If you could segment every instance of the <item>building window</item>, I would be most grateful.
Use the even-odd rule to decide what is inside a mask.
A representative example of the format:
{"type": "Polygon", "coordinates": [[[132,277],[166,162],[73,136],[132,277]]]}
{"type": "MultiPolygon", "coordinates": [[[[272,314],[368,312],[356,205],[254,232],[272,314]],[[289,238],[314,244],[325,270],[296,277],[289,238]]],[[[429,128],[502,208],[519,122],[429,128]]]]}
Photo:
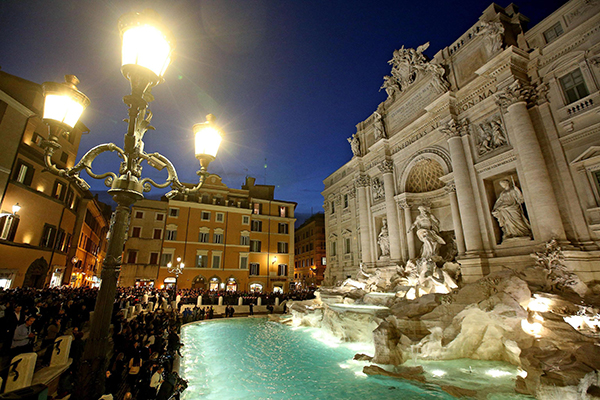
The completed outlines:
{"type": "Polygon", "coordinates": [[[249,236],[245,235],[241,235],[240,240],[240,245],[247,246],[249,245],[250,241],[250,240],[249,236]]]}
{"type": "Polygon", "coordinates": [[[40,243],[40,247],[43,247],[52,248],[54,243],[57,230],[55,226],[47,224],[45,224],[44,227],[40,243]]]}
{"type": "Polygon", "coordinates": [[[141,227],[132,227],[131,236],[133,238],[140,238],[141,234],[141,227]]]}
{"type": "Polygon", "coordinates": [[[208,268],[208,259],[207,255],[197,255],[196,258],[196,268],[208,268]]]}
{"type": "Polygon", "coordinates": [[[346,194],[345,193],[343,197],[344,203],[344,208],[348,208],[349,203],[348,199],[348,195],[346,194]]]}
{"type": "Polygon", "coordinates": [[[36,145],[41,146],[41,144],[44,139],[45,138],[36,132],[34,132],[32,139],[32,143],[36,145]]]}
{"type": "Polygon", "coordinates": [[[11,241],[13,241],[15,237],[17,228],[19,223],[20,219],[11,214],[4,214],[0,219],[0,239],[11,241]]]}
{"type": "Polygon", "coordinates": [[[179,209],[177,208],[169,208],[169,216],[175,218],[177,218],[179,214],[179,209]]]}
{"type": "Polygon", "coordinates": [[[150,254],[149,263],[151,265],[157,265],[158,263],[158,261],[159,253],[155,252],[151,252],[150,254]]]}
{"type": "Polygon", "coordinates": [[[58,229],[57,235],[56,238],[54,245],[54,249],[58,251],[62,251],[63,250],[65,235],[66,237],[64,230],[62,229],[58,229]]]}
{"type": "Polygon", "coordinates": [[[243,216],[242,217],[242,224],[247,225],[250,223],[250,217],[246,215],[245,215],[243,216]]]}
{"type": "Polygon", "coordinates": [[[351,239],[349,238],[345,238],[345,253],[347,254],[351,253],[351,239]]]}
{"type": "Polygon", "coordinates": [[[154,229],[153,234],[153,239],[158,239],[158,240],[162,239],[162,229],[154,229]]]}
{"type": "Polygon", "coordinates": [[[331,243],[331,256],[336,256],[337,251],[336,247],[336,243],[337,242],[333,241],[331,243]]]}
{"type": "Polygon", "coordinates": [[[210,196],[207,194],[203,194],[201,197],[201,202],[205,204],[209,204],[210,202],[210,196]]]}
{"type": "Polygon", "coordinates": [[[209,241],[209,233],[208,231],[204,231],[199,233],[199,237],[198,241],[202,243],[208,243],[209,241]]]}
{"type": "Polygon", "coordinates": [[[66,196],[65,204],[68,208],[72,208],[74,197],[74,193],[72,189],[68,189],[66,196]]]}
{"type": "Polygon", "coordinates": [[[135,218],[138,219],[143,219],[144,217],[144,212],[142,211],[136,211],[135,214],[135,218]]]}
{"type": "Polygon", "coordinates": [[[260,203],[254,203],[253,206],[253,214],[260,215],[262,212],[262,204],[260,203]]]}
{"type": "Polygon", "coordinates": [[[223,222],[224,220],[224,214],[222,213],[216,213],[216,222],[223,222]]]}
{"type": "Polygon", "coordinates": [[[169,253],[163,253],[161,259],[161,266],[167,266],[168,264],[168,263],[172,262],[173,256],[173,254],[169,253]]]}
{"type": "Polygon", "coordinates": [[[331,212],[332,214],[335,213],[335,205],[334,201],[331,201],[331,212]]]}
{"type": "Polygon", "coordinates": [[[288,268],[287,264],[279,264],[278,267],[278,276],[287,276],[288,272],[288,268]]]}
{"type": "Polygon", "coordinates": [[[19,160],[15,169],[15,174],[13,178],[16,181],[25,185],[30,186],[32,181],[34,170],[31,165],[19,160]]]}
{"type": "Polygon", "coordinates": [[[566,99],[568,104],[572,103],[582,98],[586,97],[589,93],[582,74],[580,69],[576,69],[576,70],[564,76],[559,79],[561,85],[566,99]]]}
{"type": "Polygon", "coordinates": [[[213,236],[213,242],[216,244],[222,244],[223,242],[223,234],[221,233],[214,233],[213,236]]]}
{"type": "Polygon", "coordinates": [[[250,263],[250,266],[249,275],[253,275],[257,276],[260,275],[260,267],[259,263],[250,263]]]}
{"type": "Polygon", "coordinates": [[[254,220],[252,221],[251,230],[257,232],[262,232],[262,221],[258,220],[254,220]]]}
{"type": "Polygon", "coordinates": [[[288,253],[288,243],[286,242],[278,242],[277,247],[277,249],[278,253],[288,253]]]}
{"type": "Polygon", "coordinates": [[[156,213],[155,216],[155,220],[158,221],[163,221],[164,219],[165,214],[161,213],[156,213]]]}
{"type": "Polygon", "coordinates": [[[65,164],[68,162],[69,156],[68,158],[68,153],[67,153],[63,151],[61,154],[60,161],[65,164]]]}
{"type": "Polygon", "coordinates": [[[239,268],[244,270],[248,268],[248,256],[240,256],[240,264],[239,268]]]}
{"type": "Polygon", "coordinates": [[[287,217],[287,207],[283,206],[281,206],[280,205],[279,210],[280,217],[285,218],[287,217]]]}
{"type": "Polygon", "coordinates": [[[544,32],[544,34],[543,34],[547,44],[550,43],[564,33],[561,23],[559,21],[549,29],[544,32]]]}
{"type": "Polygon", "coordinates": [[[278,232],[281,234],[288,234],[289,232],[289,225],[286,223],[279,223],[278,226],[278,232]]]}
{"type": "Polygon", "coordinates": [[[80,199],[79,196],[75,196],[74,199],[71,209],[76,212],[78,208],[80,203],[80,199]]]}
{"type": "Polygon", "coordinates": [[[176,227],[174,228],[167,228],[166,232],[166,236],[165,240],[169,240],[173,241],[177,240],[177,229],[176,227]]]}
{"type": "Polygon", "coordinates": [[[210,212],[206,211],[202,211],[201,215],[201,219],[205,221],[210,221],[211,216],[210,212]]]}
{"type": "Polygon", "coordinates": [[[321,263],[324,267],[326,264],[326,257],[322,257],[321,262],[321,263]]]}
{"type": "Polygon", "coordinates": [[[261,252],[261,241],[257,240],[250,240],[250,251],[253,252],[261,252]]]}
{"type": "Polygon", "coordinates": [[[64,183],[60,181],[56,180],[53,189],[52,193],[52,197],[53,197],[60,200],[64,200],[65,194],[65,189],[66,187],[64,183]]]}
{"type": "Polygon", "coordinates": [[[135,264],[137,261],[137,255],[139,253],[135,250],[129,250],[128,255],[127,263],[130,264],[135,264]]]}
{"type": "Polygon", "coordinates": [[[212,260],[212,267],[213,269],[217,269],[221,267],[220,266],[221,256],[219,255],[213,255],[212,260]]]}

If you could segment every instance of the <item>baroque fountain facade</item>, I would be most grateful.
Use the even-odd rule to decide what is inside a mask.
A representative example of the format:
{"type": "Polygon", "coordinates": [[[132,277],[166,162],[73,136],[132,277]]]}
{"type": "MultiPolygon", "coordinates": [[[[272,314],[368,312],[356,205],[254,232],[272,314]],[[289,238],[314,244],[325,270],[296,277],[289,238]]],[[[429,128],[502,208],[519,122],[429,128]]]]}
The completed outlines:
{"type": "MultiPolygon", "coordinates": [[[[376,353],[360,356],[377,364],[396,365],[395,373],[373,367],[368,373],[391,373],[403,377],[419,375],[400,367],[416,353],[423,359],[471,359],[504,361],[519,367],[522,371],[516,381],[516,391],[546,398],[552,389],[565,398],[590,398],[600,395],[599,299],[600,291],[600,100],[600,5],[599,1],[571,0],[535,27],[527,29],[528,20],[513,4],[504,9],[492,3],[483,13],[481,18],[453,44],[437,52],[431,61],[423,54],[429,44],[410,49],[402,47],[393,52],[390,75],[384,77],[382,88],[388,96],[348,140],[354,158],[324,180],[327,251],[326,284],[316,302],[293,304],[294,323],[324,327],[345,341],[373,341],[376,353]]],[[[454,395],[475,395],[455,389],[454,395]]]]}

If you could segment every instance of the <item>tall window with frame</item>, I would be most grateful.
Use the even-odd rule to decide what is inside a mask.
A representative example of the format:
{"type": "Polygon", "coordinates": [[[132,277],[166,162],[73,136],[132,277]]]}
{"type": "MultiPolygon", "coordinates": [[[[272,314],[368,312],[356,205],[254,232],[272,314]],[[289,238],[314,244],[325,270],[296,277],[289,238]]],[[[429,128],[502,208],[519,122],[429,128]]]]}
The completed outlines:
{"type": "Polygon", "coordinates": [[[287,276],[288,272],[288,265],[286,264],[279,264],[278,267],[278,276],[287,276]]]}
{"type": "Polygon", "coordinates": [[[258,220],[253,220],[251,226],[251,230],[257,232],[262,232],[262,221],[258,220]]]}
{"type": "Polygon", "coordinates": [[[165,240],[173,241],[177,240],[177,227],[175,226],[170,226],[172,227],[167,227],[166,231],[166,235],[165,240]]]}
{"type": "Polygon", "coordinates": [[[208,243],[209,241],[209,232],[208,230],[204,230],[199,232],[199,237],[198,241],[202,243],[208,243]]]}
{"type": "Polygon", "coordinates": [[[214,269],[218,269],[220,268],[221,256],[219,255],[213,255],[212,260],[212,268],[214,269]]]}
{"type": "Polygon", "coordinates": [[[163,266],[163,267],[168,265],[168,263],[172,262],[173,258],[173,254],[171,253],[163,253],[161,259],[161,266],[163,266]]]}
{"type": "Polygon", "coordinates": [[[52,196],[53,197],[60,200],[64,200],[65,195],[66,185],[62,182],[58,180],[56,180],[53,187],[52,196]]]}
{"type": "Polygon", "coordinates": [[[248,269],[248,257],[247,255],[244,255],[240,256],[240,264],[239,268],[244,270],[248,269]]]}
{"type": "Polygon", "coordinates": [[[196,258],[196,268],[208,268],[208,256],[206,255],[197,255],[196,258]]]}
{"type": "Polygon", "coordinates": [[[34,170],[33,166],[21,160],[18,160],[13,177],[14,180],[18,182],[27,186],[31,186],[33,176],[34,174],[34,170]]]}
{"type": "Polygon", "coordinates": [[[285,206],[280,206],[279,209],[279,216],[283,218],[286,218],[287,216],[287,207],[285,206]]]}
{"type": "Polygon", "coordinates": [[[259,215],[262,214],[262,204],[260,203],[254,203],[253,206],[253,214],[259,215]]]}
{"type": "Polygon", "coordinates": [[[279,223],[278,226],[278,233],[283,234],[288,234],[289,232],[289,225],[286,223],[279,223]]]}
{"type": "Polygon", "coordinates": [[[40,242],[40,247],[52,248],[53,247],[57,231],[57,229],[54,225],[46,224],[45,223],[40,242]]]}
{"type": "Polygon", "coordinates": [[[331,256],[336,256],[337,254],[337,243],[334,241],[332,241],[331,244],[331,256]]]}
{"type": "Polygon", "coordinates": [[[11,214],[6,214],[0,217],[0,239],[11,241],[15,241],[14,240],[16,233],[20,218],[11,214]]]}
{"type": "Polygon", "coordinates": [[[334,214],[335,212],[335,202],[333,201],[330,202],[331,208],[331,214],[334,214]]]}
{"type": "Polygon", "coordinates": [[[128,254],[127,263],[129,264],[133,264],[137,263],[137,259],[138,251],[136,250],[129,250],[128,254]]]}
{"type": "Polygon", "coordinates": [[[564,31],[560,22],[559,20],[557,23],[553,25],[550,29],[546,30],[543,34],[546,42],[548,44],[555,40],[556,39],[564,33],[564,31]]]}
{"type": "Polygon", "coordinates": [[[261,252],[261,241],[257,240],[250,240],[250,251],[253,252],[261,252]]]}
{"type": "Polygon", "coordinates": [[[344,194],[343,198],[344,202],[344,207],[345,209],[348,208],[349,204],[348,194],[344,194]]]}
{"type": "Polygon", "coordinates": [[[286,242],[278,242],[277,247],[277,249],[278,253],[288,253],[288,243],[286,242]]]}
{"type": "Polygon", "coordinates": [[[223,242],[223,233],[219,233],[215,232],[213,235],[213,242],[216,244],[222,244],[223,242]]]}
{"type": "Polygon", "coordinates": [[[159,253],[155,252],[151,252],[150,255],[149,260],[149,264],[152,265],[157,265],[158,263],[159,253]]]}
{"type": "Polygon", "coordinates": [[[248,246],[250,243],[250,239],[248,235],[246,234],[242,234],[240,237],[240,245],[244,246],[248,246]]]}
{"type": "Polygon", "coordinates": [[[580,69],[577,69],[567,74],[559,79],[567,104],[569,104],[579,100],[589,95],[589,92],[580,69]]]}
{"type": "Polygon", "coordinates": [[[250,266],[249,275],[253,275],[256,276],[260,275],[260,264],[258,263],[250,263],[250,266]]]}
{"type": "Polygon", "coordinates": [[[349,238],[345,238],[345,254],[350,254],[351,252],[351,239],[349,238]]]}

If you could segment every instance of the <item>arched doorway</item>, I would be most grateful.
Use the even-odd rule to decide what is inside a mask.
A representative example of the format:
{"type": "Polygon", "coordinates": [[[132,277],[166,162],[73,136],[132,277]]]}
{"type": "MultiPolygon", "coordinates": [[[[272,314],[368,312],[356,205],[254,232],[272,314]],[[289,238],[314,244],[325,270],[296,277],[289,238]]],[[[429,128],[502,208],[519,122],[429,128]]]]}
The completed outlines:
{"type": "Polygon", "coordinates": [[[263,285],[260,283],[253,283],[249,285],[250,292],[255,293],[262,293],[263,289],[263,285]]]}
{"type": "Polygon", "coordinates": [[[23,283],[22,287],[29,287],[36,288],[40,289],[44,287],[49,266],[46,260],[42,256],[40,258],[32,262],[27,271],[23,283]]]}
{"type": "Polygon", "coordinates": [[[192,289],[199,289],[203,290],[206,289],[206,280],[203,276],[199,275],[195,277],[192,282],[192,289]]]}
{"type": "Polygon", "coordinates": [[[226,284],[226,291],[231,292],[229,291],[233,292],[237,291],[238,287],[238,284],[235,278],[233,277],[229,277],[226,284]]]}
{"type": "Polygon", "coordinates": [[[170,289],[174,288],[177,282],[176,278],[174,277],[166,277],[163,282],[165,290],[166,289],[170,289]]]}
{"type": "Polygon", "coordinates": [[[218,291],[220,287],[221,279],[215,276],[216,277],[212,277],[209,282],[209,290],[214,291],[218,291]]]}

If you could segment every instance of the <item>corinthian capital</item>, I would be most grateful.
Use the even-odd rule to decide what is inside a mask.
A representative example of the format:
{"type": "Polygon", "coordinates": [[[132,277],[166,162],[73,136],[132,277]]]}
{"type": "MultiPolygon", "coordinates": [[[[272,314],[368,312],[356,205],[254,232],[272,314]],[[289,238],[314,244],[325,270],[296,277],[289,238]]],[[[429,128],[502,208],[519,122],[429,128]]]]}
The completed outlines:
{"type": "Polygon", "coordinates": [[[378,166],[379,170],[384,174],[389,173],[393,173],[394,166],[393,161],[389,160],[385,160],[378,164],[378,166]]]}
{"type": "Polygon", "coordinates": [[[368,175],[360,175],[355,179],[355,183],[356,187],[366,187],[370,186],[370,179],[368,175]]]}
{"type": "Polygon", "coordinates": [[[456,192],[456,189],[455,182],[453,181],[449,182],[444,186],[444,188],[445,192],[448,193],[456,192]]]}
{"type": "Polygon", "coordinates": [[[455,137],[460,137],[468,130],[469,122],[467,119],[462,120],[458,121],[453,118],[445,125],[441,129],[441,131],[446,134],[448,139],[455,137]]]}
{"type": "Polygon", "coordinates": [[[535,100],[535,91],[532,87],[528,85],[524,85],[518,80],[511,84],[495,94],[496,100],[496,104],[502,108],[506,108],[515,103],[520,102],[527,102],[535,100]]]}

